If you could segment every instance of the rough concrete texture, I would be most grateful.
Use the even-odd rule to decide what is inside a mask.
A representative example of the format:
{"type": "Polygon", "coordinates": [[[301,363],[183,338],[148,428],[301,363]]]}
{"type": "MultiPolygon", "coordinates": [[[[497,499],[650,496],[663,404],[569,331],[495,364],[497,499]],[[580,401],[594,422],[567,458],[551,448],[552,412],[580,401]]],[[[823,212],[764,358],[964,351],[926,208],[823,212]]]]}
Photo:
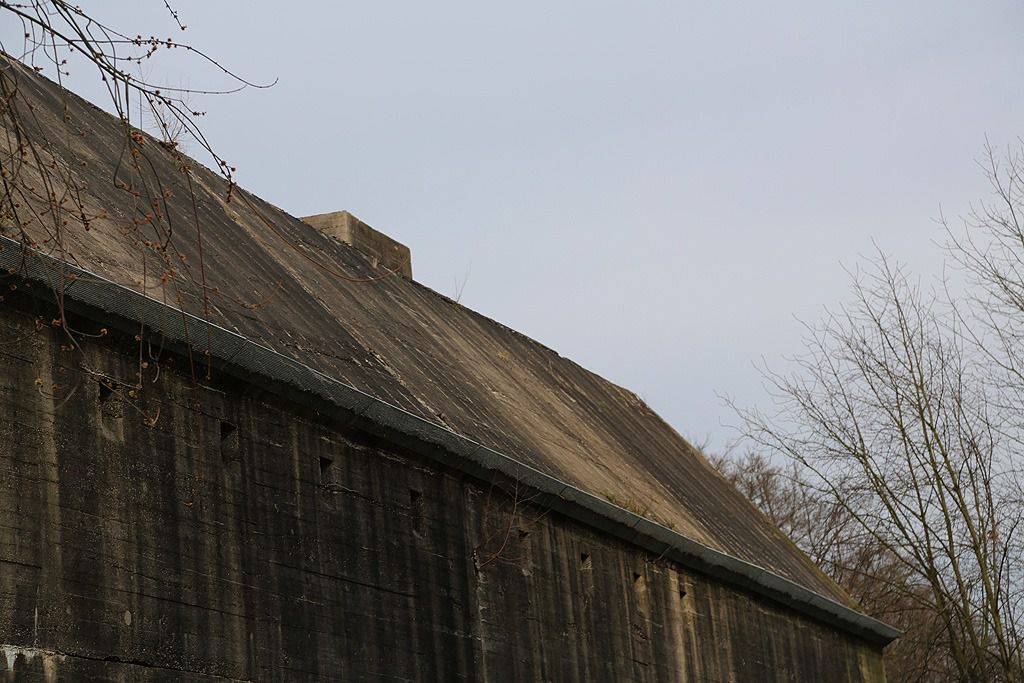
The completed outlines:
{"type": "MultiPolygon", "coordinates": [[[[373,396],[534,467],[554,477],[651,518],[700,543],[769,570],[836,601],[849,599],[704,460],[693,448],[631,392],[609,382],[539,344],[412,281],[391,275],[366,255],[237,188],[229,203],[223,181],[194,162],[186,175],[181,161],[152,139],[141,147],[145,163],[162,181],[158,192],[123,163],[127,134],[110,116],[24,68],[9,66],[17,76],[19,95],[12,104],[24,107],[35,138],[47,138],[50,151],[82,185],[77,195],[93,219],[90,231],[64,230],[64,252],[86,269],[149,296],[183,308],[373,396]],[[172,272],[151,241],[162,242],[173,229],[172,272]],[[133,223],[159,212],[161,228],[133,223]],[[140,195],[116,188],[114,177],[140,195]]],[[[34,236],[41,249],[50,250],[43,226],[29,222],[13,237],[34,236]]],[[[0,134],[0,145],[14,138],[0,134]]]]}
{"type": "MultiPolygon", "coordinates": [[[[192,389],[191,364],[144,342],[143,391],[132,399],[127,385],[100,386],[105,379],[137,378],[140,343],[114,333],[83,339],[80,353],[51,322],[55,311],[30,298],[10,295],[0,307],[0,557],[0,672],[13,681],[258,681],[461,680],[486,681],[884,681],[880,652],[846,635],[662,560],[533,505],[527,491],[504,491],[440,468],[369,435],[295,411],[276,398],[227,380],[192,389]],[[83,361],[98,375],[79,372],[83,361]]],[[[95,321],[70,318],[75,329],[91,331],[95,321]]]]}
{"type": "Polygon", "coordinates": [[[393,271],[407,279],[412,279],[411,253],[408,247],[374,229],[346,210],[304,217],[301,220],[327,235],[346,243],[376,260],[385,268],[393,271]]]}

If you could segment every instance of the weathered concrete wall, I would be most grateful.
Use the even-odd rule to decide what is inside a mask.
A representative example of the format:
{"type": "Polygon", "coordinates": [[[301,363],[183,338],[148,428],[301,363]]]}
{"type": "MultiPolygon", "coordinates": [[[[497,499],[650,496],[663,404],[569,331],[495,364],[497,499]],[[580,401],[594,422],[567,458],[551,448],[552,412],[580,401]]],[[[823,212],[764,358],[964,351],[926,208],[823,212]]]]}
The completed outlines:
{"type": "MultiPolygon", "coordinates": [[[[678,567],[531,504],[528,491],[507,493],[444,470],[366,434],[323,423],[246,387],[216,381],[204,388],[190,389],[191,365],[149,346],[111,333],[95,339],[81,337],[82,356],[50,322],[54,314],[27,301],[0,304],[0,671],[10,680],[226,680],[882,681],[880,653],[848,636],[678,567]],[[118,381],[135,382],[141,370],[144,388],[136,400],[129,385],[102,390],[95,377],[76,371],[84,359],[90,368],[118,381]]],[[[98,333],[97,324],[79,320],[72,324],[82,332],[98,333]]]]}

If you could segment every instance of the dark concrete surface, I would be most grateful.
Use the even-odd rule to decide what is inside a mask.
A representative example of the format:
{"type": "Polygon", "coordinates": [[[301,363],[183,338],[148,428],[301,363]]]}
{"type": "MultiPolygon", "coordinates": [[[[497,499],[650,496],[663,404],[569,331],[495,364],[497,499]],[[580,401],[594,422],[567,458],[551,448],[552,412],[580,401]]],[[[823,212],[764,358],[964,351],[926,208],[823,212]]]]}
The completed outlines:
{"type": "MultiPolygon", "coordinates": [[[[145,344],[112,330],[95,338],[81,335],[77,351],[53,321],[56,309],[19,292],[0,304],[0,561],[0,673],[14,681],[379,681],[883,681],[880,652],[875,647],[547,511],[523,491],[499,489],[438,466],[373,435],[294,409],[276,397],[223,376],[195,389],[190,362],[145,344]],[[144,389],[133,398],[131,381],[140,379],[144,389]]],[[[70,326],[87,334],[101,334],[89,318],[67,317],[70,326]]]]}

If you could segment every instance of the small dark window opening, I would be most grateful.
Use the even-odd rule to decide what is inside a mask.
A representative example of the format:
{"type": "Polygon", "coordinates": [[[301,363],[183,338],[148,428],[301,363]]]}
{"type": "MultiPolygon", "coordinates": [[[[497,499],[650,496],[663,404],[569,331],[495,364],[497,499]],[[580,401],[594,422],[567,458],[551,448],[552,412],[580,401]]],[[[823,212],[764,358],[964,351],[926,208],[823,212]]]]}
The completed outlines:
{"type": "Polygon", "coordinates": [[[319,457],[319,466],[321,481],[322,484],[330,483],[330,472],[333,465],[333,460],[326,457],[319,457]]]}
{"type": "Polygon", "coordinates": [[[422,497],[422,492],[418,490],[414,489],[409,489],[410,504],[415,506],[421,503],[422,497]]]}
{"type": "Polygon", "coordinates": [[[685,589],[680,587],[679,592],[679,598],[682,599],[686,597],[687,593],[685,589]]]}
{"type": "Polygon", "coordinates": [[[580,554],[580,564],[582,568],[586,569],[590,569],[592,567],[591,554],[584,552],[580,554]]]}
{"type": "Polygon", "coordinates": [[[637,573],[633,573],[633,577],[634,583],[636,583],[640,582],[641,578],[641,574],[637,573]]]}
{"type": "Polygon", "coordinates": [[[225,463],[233,462],[241,459],[239,434],[236,425],[221,419],[219,428],[220,438],[220,446],[222,458],[225,463]]]}
{"type": "Polygon", "coordinates": [[[109,383],[99,382],[98,385],[99,389],[98,394],[100,404],[105,403],[105,402],[112,397],[113,393],[113,388],[109,383]]]}

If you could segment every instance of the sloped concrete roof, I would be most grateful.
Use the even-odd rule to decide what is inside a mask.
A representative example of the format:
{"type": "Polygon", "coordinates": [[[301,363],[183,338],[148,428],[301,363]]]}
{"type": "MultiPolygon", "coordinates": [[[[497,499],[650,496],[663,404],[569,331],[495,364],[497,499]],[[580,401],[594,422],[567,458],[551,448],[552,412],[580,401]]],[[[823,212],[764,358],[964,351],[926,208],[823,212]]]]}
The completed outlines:
{"type": "MultiPolygon", "coordinates": [[[[711,549],[774,573],[833,601],[848,604],[848,598],[747,501],[686,441],[633,393],[606,380],[544,346],[411,280],[387,275],[360,252],[321,233],[266,201],[238,189],[229,203],[224,180],[195,162],[186,174],[173,153],[150,139],[145,145],[145,162],[163,185],[156,187],[124,163],[126,133],[121,124],[101,110],[21,67],[17,67],[21,104],[30,108],[37,134],[77,177],[88,213],[107,216],[91,222],[90,231],[67,230],[62,250],[56,250],[39,224],[29,224],[25,231],[38,241],[34,246],[147,297],[184,310],[381,401],[620,506],[638,512],[711,549]],[[165,235],[134,223],[153,210],[145,197],[162,197],[155,205],[174,234],[169,249],[159,253],[144,241],[160,242],[165,235]],[[141,192],[140,197],[116,186],[115,177],[141,192]]],[[[267,159],[288,172],[288,160],[267,159]]],[[[192,339],[201,351],[204,340],[192,339]]]]}

